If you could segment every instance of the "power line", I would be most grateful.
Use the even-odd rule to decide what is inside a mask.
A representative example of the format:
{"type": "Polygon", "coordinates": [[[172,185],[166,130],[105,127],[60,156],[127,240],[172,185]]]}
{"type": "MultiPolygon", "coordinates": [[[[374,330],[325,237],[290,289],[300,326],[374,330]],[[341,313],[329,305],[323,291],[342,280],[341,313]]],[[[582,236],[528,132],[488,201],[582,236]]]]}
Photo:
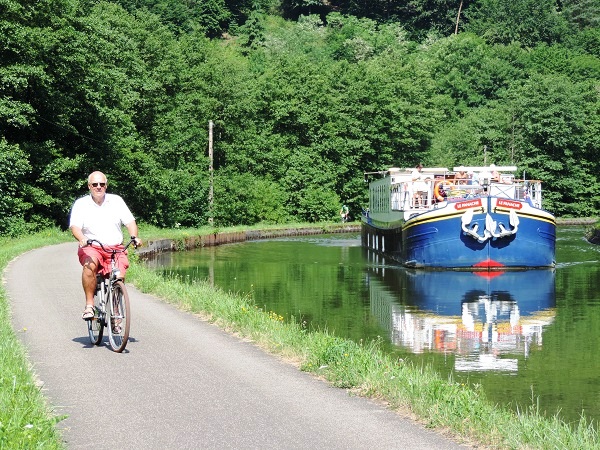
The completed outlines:
{"type": "Polygon", "coordinates": [[[41,116],[37,116],[38,118],[39,119],[52,125],[64,131],[72,134],[79,137],[84,140],[91,141],[99,143],[106,145],[109,145],[108,142],[99,140],[94,138],[83,135],[77,131],[75,131],[68,129],[63,126],[60,125],[41,116]]]}

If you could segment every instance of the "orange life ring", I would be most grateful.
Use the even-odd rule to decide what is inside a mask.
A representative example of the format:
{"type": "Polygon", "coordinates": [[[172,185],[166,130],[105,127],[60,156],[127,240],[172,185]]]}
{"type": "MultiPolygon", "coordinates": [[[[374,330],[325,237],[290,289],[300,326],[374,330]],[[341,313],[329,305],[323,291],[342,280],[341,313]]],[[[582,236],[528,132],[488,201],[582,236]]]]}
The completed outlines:
{"type": "MultiPolygon", "coordinates": [[[[434,196],[436,200],[440,202],[445,200],[443,195],[441,195],[440,189],[442,189],[446,183],[446,181],[442,180],[442,181],[437,182],[434,187],[434,196]]],[[[449,182],[448,185],[449,186],[450,186],[449,182]]]]}

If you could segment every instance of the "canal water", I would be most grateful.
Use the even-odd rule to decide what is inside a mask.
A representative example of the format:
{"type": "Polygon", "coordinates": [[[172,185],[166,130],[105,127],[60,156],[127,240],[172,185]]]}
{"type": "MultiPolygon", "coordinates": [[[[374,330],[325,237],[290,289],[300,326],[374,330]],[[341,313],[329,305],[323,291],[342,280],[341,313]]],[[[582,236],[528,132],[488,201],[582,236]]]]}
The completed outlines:
{"type": "Polygon", "coordinates": [[[455,381],[481,385],[491,401],[516,409],[534,406],[549,416],[556,415],[569,422],[577,422],[583,413],[589,419],[600,421],[600,247],[588,243],[583,237],[583,227],[560,227],[557,236],[557,269],[502,273],[491,276],[457,272],[427,272],[403,269],[361,248],[359,234],[320,235],[256,241],[205,248],[194,251],[162,254],[148,264],[165,273],[189,279],[204,279],[224,290],[246,296],[266,311],[307,323],[313,329],[322,329],[357,341],[379,339],[387,351],[418,364],[431,364],[444,378],[451,375],[455,381]]]}

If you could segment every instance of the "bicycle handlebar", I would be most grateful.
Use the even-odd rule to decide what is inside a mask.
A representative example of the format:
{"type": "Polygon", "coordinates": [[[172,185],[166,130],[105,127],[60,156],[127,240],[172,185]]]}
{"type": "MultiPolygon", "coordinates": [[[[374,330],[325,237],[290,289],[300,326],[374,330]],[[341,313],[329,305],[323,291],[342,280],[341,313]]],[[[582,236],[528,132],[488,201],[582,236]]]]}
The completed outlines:
{"type": "Polygon", "coordinates": [[[135,239],[131,239],[123,249],[111,249],[109,250],[105,248],[103,244],[99,241],[95,239],[88,239],[86,242],[86,246],[91,246],[95,241],[104,251],[109,252],[116,253],[120,253],[124,252],[133,244],[134,248],[138,249],[138,246],[135,239]]]}

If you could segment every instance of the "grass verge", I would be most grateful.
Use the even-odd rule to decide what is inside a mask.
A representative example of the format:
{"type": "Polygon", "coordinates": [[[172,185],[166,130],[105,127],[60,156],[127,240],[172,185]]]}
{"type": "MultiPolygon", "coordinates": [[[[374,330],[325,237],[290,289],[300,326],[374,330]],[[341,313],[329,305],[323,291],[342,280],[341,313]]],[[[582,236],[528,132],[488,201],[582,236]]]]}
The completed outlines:
{"type": "MultiPolygon", "coordinates": [[[[5,289],[0,287],[0,449],[32,449],[36,448],[51,449],[64,449],[56,424],[62,418],[54,415],[47,405],[44,397],[35,383],[34,376],[28,364],[25,350],[17,338],[10,321],[10,309],[5,289]]],[[[29,250],[47,245],[64,242],[71,237],[55,229],[23,239],[0,238],[0,268],[2,272],[13,258],[29,250]]]]}

